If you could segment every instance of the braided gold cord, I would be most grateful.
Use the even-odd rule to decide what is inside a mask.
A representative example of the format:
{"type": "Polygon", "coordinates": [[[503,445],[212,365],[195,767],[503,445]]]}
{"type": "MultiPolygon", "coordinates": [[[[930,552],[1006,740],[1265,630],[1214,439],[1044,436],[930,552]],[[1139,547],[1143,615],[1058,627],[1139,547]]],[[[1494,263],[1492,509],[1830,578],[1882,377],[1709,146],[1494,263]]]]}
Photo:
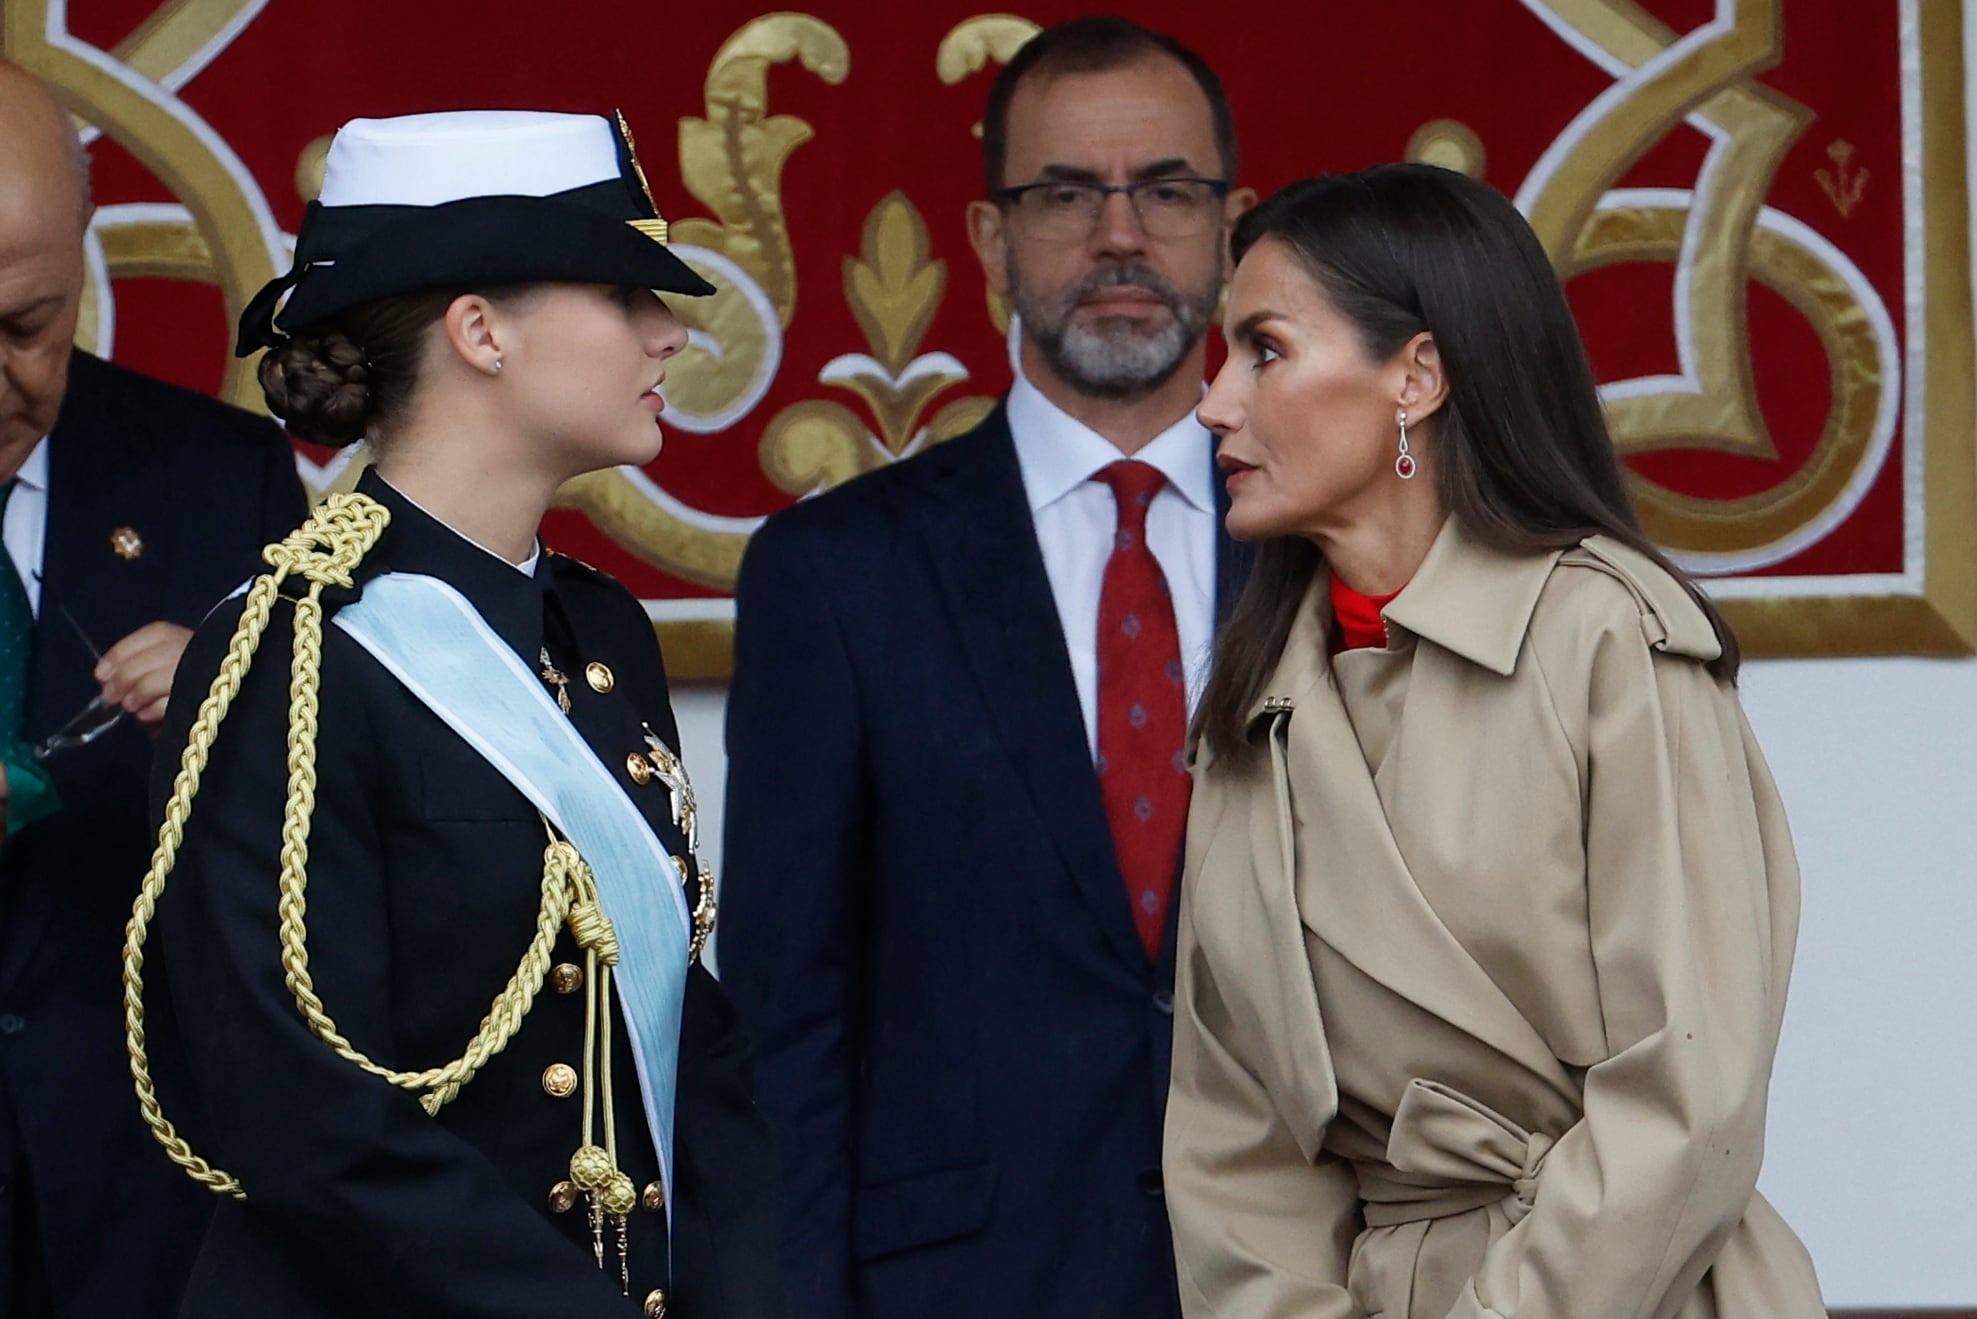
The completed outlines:
{"type": "Polygon", "coordinates": [[[127,925],[123,977],[127,1053],[141,1115],[167,1155],[196,1181],[217,1193],[244,1199],[238,1180],[196,1155],[162,1112],[148,1068],[142,996],[143,950],[158,901],[177,856],[194,797],[219,726],[240,686],[270,617],[278,592],[279,576],[263,576],[256,581],[225,656],[190,731],[151,862],[127,925]]]}
{"type": "Polygon", "coordinates": [[[296,1001],[312,1031],[343,1059],[401,1089],[430,1091],[420,1101],[430,1115],[457,1097],[460,1089],[512,1040],[540,992],[551,968],[554,943],[579,889],[575,880],[583,863],[569,843],[558,841],[545,850],[545,871],[535,933],[514,974],[492,1004],[462,1056],[441,1066],[418,1071],[398,1071],[384,1068],[348,1042],[315,994],[308,970],[302,892],[298,882],[291,910],[285,893],[282,927],[283,960],[296,1001]]]}
{"type": "Polygon", "coordinates": [[[349,587],[353,570],[389,522],[389,511],[360,495],[335,495],[326,500],[296,532],[263,550],[264,558],[275,571],[255,579],[225,656],[189,731],[152,859],[127,925],[123,976],[127,1053],[142,1117],[169,1157],[199,1183],[220,1194],[245,1198],[238,1180],[196,1155],[163,1114],[149,1070],[143,1008],[143,951],[158,903],[177,858],[201,779],[220,726],[242,685],[272,615],[284,578],[299,572],[314,583],[325,581],[349,587]]]}
{"type": "Polygon", "coordinates": [[[582,946],[612,963],[618,959],[614,933],[598,909],[594,881],[576,849],[553,835],[545,850],[542,899],[534,935],[515,972],[494,1001],[462,1056],[442,1066],[418,1071],[393,1071],[376,1064],[341,1035],[316,992],[308,965],[306,905],[308,842],[316,789],[315,749],[318,727],[323,615],[320,597],[325,586],[352,587],[354,571],[389,523],[389,510],[360,494],[339,494],[328,497],[298,531],[263,550],[273,571],[256,579],[224,658],[189,732],[151,863],[127,925],[123,977],[127,1043],[132,1079],[144,1120],[170,1158],[202,1186],[237,1199],[245,1199],[239,1180],[196,1155],[162,1112],[149,1069],[144,1026],[142,955],[152,921],[181,846],[197,792],[219,728],[252,663],[285,579],[296,575],[309,583],[307,593],[295,603],[287,750],[288,785],[281,832],[280,939],[285,982],[310,1029],[342,1058],[403,1089],[425,1091],[419,1102],[428,1114],[437,1114],[516,1034],[547,978],[556,936],[567,919],[582,946]]]}

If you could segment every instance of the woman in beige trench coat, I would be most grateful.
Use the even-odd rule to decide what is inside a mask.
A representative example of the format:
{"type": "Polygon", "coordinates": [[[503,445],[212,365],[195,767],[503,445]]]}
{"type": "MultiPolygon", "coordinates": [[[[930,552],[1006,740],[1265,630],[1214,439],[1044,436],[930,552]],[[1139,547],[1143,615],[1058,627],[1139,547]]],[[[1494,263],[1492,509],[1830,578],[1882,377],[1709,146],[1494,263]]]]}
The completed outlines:
{"type": "Polygon", "coordinates": [[[1392,166],[1288,187],[1241,222],[1227,316],[1230,357],[1201,408],[1231,482],[1230,532],[1263,541],[1253,582],[1232,616],[1202,708],[1180,928],[1176,1034],[1164,1165],[1185,1311],[1193,1319],[1823,1319],[1807,1252],[1757,1192],[1767,1091],[1796,931],[1798,878],[1781,803],[1735,697],[1736,642],[1711,605],[1648,542],[1633,515],[1567,303],[1537,243],[1508,201],[1478,182],[1428,167],[1392,166]]]}

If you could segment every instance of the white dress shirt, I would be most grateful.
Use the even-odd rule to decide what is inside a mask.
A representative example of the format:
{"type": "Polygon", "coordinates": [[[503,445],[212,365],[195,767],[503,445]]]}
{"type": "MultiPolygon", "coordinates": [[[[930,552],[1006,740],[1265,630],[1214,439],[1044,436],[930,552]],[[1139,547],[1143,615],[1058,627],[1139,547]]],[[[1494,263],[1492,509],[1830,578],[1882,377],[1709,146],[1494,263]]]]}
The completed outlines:
{"type": "Polygon", "coordinates": [[[48,496],[48,440],[45,436],[34,448],[15,475],[15,486],[5,505],[3,538],[6,550],[21,581],[32,610],[37,618],[41,594],[41,575],[44,559],[48,496]]]}
{"type": "MultiPolygon", "coordinates": [[[[1061,410],[1018,373],[1007,400],[1007,418],[1044,563],[1055,600],[1092,752],[1096,758],[1098,685],[1096,643],[1104,571],[1113,547],[1118,518],[1111,490],[1094,475],[1124,456],[1111,442],[1061,410]]],[[[1131,457],[1160,469],[1167,479],[1149,507],[1146,538],[1167,582],[1174,604],[1190,717],[1206,680],[1213,626],[1217,539],[1210,434],[1190,413],[1131,457]]]]}

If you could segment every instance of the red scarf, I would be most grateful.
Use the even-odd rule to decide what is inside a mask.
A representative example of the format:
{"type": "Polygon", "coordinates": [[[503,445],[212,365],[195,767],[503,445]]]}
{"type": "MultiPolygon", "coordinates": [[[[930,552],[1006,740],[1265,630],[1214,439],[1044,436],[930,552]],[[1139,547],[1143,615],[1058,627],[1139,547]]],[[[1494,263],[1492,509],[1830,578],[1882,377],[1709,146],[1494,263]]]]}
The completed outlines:
{"type": "Polygon", "coordinates": [[[1373,647],[1386,648],[1388,638],[1382,611],[1401,592],[1397,591],[1377,596],[1370,596],[1354,591],[1333,574],[1330,580],[1330,598],[1339,627],[1335,642],[1337,650],[1373,647]]]}

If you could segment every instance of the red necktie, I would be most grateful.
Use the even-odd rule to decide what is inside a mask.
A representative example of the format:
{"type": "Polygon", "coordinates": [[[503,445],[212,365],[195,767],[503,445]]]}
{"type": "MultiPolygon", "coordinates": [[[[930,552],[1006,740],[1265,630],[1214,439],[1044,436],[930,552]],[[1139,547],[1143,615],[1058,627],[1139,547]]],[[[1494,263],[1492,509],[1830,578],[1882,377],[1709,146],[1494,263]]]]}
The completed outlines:
{"type": "Polygon", "coordinates": [[[1114,545],[1104,573],[1098,619],[1098,771],[1102,797],[1138,933],[1150,958],[1158,958],[1174,887],[1192,786],[1185,763],[1186,693],[1175,614],[1167,582],[1145,538],[1148,508],[1166,479],[1158,469],[1138,461],[1121,461],[1104,468],[1094,477],[1112,488],[1118,512],[1114,545]]]}

